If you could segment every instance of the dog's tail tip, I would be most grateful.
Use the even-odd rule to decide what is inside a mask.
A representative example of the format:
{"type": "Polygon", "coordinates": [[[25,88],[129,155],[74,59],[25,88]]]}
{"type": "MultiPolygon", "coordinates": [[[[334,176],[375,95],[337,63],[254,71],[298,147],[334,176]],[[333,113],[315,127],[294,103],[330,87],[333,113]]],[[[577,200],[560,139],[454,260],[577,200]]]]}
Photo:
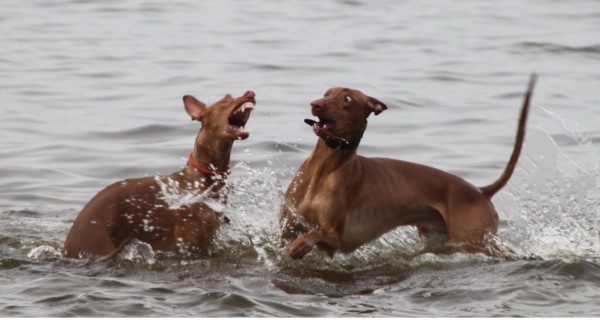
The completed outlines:
{"type": "Polygon", "coordinates": [[[538,77],[539,79],[539,74],[535,72],[532,72],[530,75],[530,79],[529,81],[528,88],[527,92],[530,93],[532,92],[534,87],[535,87],[535,82],[536,84],[538,77]]]}

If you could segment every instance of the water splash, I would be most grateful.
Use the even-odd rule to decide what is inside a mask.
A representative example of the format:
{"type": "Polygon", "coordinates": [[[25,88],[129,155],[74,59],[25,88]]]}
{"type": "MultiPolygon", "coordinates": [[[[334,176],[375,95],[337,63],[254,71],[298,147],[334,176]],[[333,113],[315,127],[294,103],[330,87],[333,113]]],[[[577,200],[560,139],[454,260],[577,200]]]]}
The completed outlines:
{"type": "Polygon", "coordinates": [[[281,198],[281,186],[276,173],[269,167],[257,168],[252,168],[245,162],[240,162],[234,167],[235,171],[243,174],[239,177],[227,180],[227,186],[230,191],[223,213],[230,219],[230,224],[221,228],[215,241],[218,250],[229,247],[229,245],[239,245],[256,254],[258,259],[268,266],[272,266],[272,253],[277,250],[278,234],[278,216],[281,198]]]}
{"type": "Polygon", "coordinates": [[[213,210],[217,212],[222,212],[225,208],[224,202],[227,195],[227,188],[223,188],[219,191],[215,193],[210,187],[205,190],[200,189],[200,185],[204,181],[196,181],[193,187],[187,186],[183,189],[179,182],[168,177],[155,176],[154,178],[160,189],[159,197],[167,203],[169,209],[176,210],[189,205],[202,202],[209,206],[213,210]]]}
{"type": "Polygon", "coordinates": [[[543,128],[533,128],[529,130],[522,157],[516,171],[506,187],[494,200],[502,219],[506,219],[506,227],[500,228],[499,237],[513,244],[512,248],[518,253],[528,255],[536,255],[546,258],[591,258],[600,256],[600,229],[598,223],[599,186],[598,157],[588,138],[575,129],[569,128],[565,121],[557,115],[547,112],[545,113],[563,130],[563,134],[575,141],[573,145],[574,151],[583,154],[583,162],[577,163],[563,151],[543,128]]]}
{"type": "Polygon", "coordinates": [[[156,263],[155,253],[151,246],[147,243],[137,240],[133,240],[123,248],[123,250],[117,255],[117,259],[150,265],[156,263]]]}

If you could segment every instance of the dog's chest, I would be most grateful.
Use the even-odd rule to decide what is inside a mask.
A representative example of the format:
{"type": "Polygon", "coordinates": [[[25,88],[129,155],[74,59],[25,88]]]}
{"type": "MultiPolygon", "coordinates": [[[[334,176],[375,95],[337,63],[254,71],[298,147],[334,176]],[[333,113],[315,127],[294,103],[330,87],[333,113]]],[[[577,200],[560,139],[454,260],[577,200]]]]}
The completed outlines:
{"type": "Polygon", "coordinates": [[[346,215],[348,202],[344,195],[346,194],[340,191],[327,181],[314,181],[307,183],[306,187],[302,193],[298,195],[296,208],[298,214],[304,218],[306,222],[312,225],[318,225],[324,222],[332,219],[337,220],[342,218],[346,215]]]}

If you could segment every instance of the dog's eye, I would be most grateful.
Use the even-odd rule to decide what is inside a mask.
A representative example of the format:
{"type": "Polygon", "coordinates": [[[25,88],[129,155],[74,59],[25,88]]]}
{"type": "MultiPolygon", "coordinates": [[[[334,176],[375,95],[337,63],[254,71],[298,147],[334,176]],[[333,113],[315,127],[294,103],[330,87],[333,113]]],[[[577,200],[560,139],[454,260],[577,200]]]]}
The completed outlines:
{"type": "Polygon", "coordinates": [[[345,102],[351,102],[353,100],[352,97],[348,96],[345,96],[344,98],[345,102]]]}

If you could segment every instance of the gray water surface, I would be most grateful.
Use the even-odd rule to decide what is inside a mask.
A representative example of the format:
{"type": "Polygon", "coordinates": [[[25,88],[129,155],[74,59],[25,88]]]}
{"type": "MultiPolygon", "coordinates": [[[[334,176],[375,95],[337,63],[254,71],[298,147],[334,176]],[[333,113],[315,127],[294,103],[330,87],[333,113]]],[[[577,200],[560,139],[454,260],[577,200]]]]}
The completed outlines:
{"type": "Polygon", "coordinates": [[[600,138],[600,2],[588,0],[554,1],[450,2],[428,1],[143,1],[8,1],[0,9],[0,196],[0,316],[89,316],[104,317],[182,316],[600,316],[600,254],[598,142],[600,138]],[[302,119],[310,116],[309,104],[334,85],[357,88],[389,105],[388,111],[372,117],[358,152],[363,155],[389,157],[427,164],[456,174],[477,185],[485,185],[498,178],[511,153],[522,96],[531,72],[539,73],[523,154],[511,181],[493,200],[501,219],[499,238],[516,255],[496,258],[462,254],[437,254],[426,249],[413,228],[398,229],[350,254],[329,258],[314,251],[301,261],[290,261],[280,249],[277,217],[281,192],[285,190],[298,166],[309,154],[317,139],[302,119]],[[206,257],[186,258],[145,251],[143,245],[133,247],[115,260],[105,262],[63,259],[59,250],[74,219],[86,202],[105,186],[120,179],[172,173],[184,166],[199,126],[185,114],[180,97],[189,93],[210,104],[228,93],[238,96],[250,89],[257,93],[257,106],[248,124],[250,139],[235,142],[232,158],[231,194],[225,211],[232,223],[221,231],[206,257]]]}

